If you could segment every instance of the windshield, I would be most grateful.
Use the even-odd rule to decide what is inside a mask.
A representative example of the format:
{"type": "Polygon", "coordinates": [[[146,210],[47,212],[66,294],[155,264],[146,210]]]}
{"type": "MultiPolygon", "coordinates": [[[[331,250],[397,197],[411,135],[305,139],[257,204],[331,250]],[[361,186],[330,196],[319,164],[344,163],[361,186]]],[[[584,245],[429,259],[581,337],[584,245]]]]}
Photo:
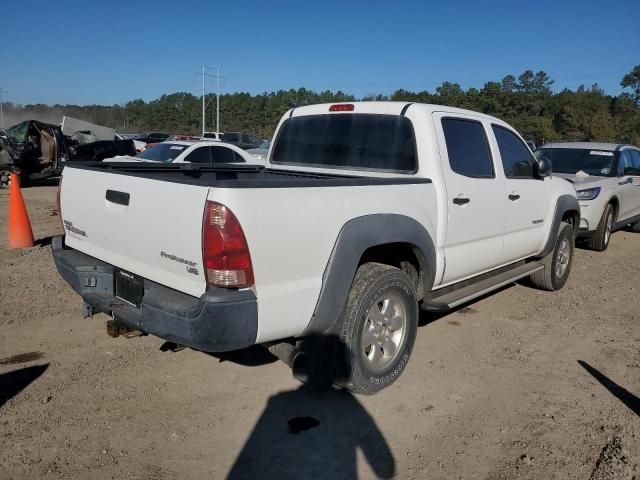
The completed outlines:
{"type": "Polygon", "coordinates": [[[397,115],[367,114],[326,114],[294,117],[284,121],[272,150],[272,163],[276,163],[322,167],[387,171],[407,173],[417,170],[415,139],[412,124],[407,118],[397,115]]]}
{"type": "Polygon", "coordinates": [[[551,162],[553,172],[560,173],[574,174],[580,171],[590,175],[599,176],[611,176],[616,172],[613,172],[613,164],[616,154],[612,151],[592,149],[548,148],[543,147],[537,150],[534,154],[539,159],[543,157],[549,159],[551,162]]]}
{"type": "Polygon", "coordinates": [[[19,143],[24,141],[28,130],[29,121],[24,121],[5,130],[6,135],[15,142],[19,143]]]}
{"type": "Polygon", "coordinates": [[[188,148],[189,146],[170,143],[159,143],[159,144],[142,152],[136,156],[138,158],[155,161],[164,162],[171,162],[178,156],[188,148]]]}
{"type": "Polygon", "coordinates": [[[266,141],[260,144],[257,148],[264,149],[269,149],[271,144],[271,143],[270,139],[269,141],[266,141]]]}

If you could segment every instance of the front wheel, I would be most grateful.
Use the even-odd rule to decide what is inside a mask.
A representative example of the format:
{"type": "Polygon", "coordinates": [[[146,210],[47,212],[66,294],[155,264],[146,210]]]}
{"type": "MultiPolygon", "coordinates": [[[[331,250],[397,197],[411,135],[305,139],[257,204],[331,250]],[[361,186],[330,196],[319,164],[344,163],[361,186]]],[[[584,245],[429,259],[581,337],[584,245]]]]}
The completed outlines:
{"type": "Polygon", "coordinates": [[[640,221],[632,224],[631,225],[631,231],[635,233],[640,233],[640,221]]]}
{"type": "Polygon", "coordinates": [[[596,251],[603,251],[607,249],[612,231],[614,220],[614,207],[610,204],[608,204],[604,211],[601,219],[597,228],[589,242],[589,247],[596,251]]]}
{"type": "Polygon", "coordinates": [[[373,394],[395,382],[406,367],[414,345],[418,326],[418,305],[412,281],[405,272],[392,266],[376,263],[366,263],[359,267],[350,291],[341,336],[343,347],[338,367],[341,372],[341,386],[355,393],[373,394]]]}
{"type": "Polygon", "coordinates": [[[567,223],[562,223],[556,241],[553,251],[543,258],[542,263],[544,267],[543,269],[533,273],[530,277],[531,282],[538,288],[550,291],[560,290],[564,286],[568,279],[570,273],[574,251],[574,234],[573,227],[567,223]]]}

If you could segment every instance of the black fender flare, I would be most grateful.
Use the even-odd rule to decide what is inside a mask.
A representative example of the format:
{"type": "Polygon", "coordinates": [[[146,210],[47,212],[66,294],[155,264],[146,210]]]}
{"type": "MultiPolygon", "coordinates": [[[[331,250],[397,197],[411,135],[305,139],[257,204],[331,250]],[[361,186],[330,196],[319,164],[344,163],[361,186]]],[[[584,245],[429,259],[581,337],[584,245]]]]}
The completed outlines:
{"type": "Polygon", "coordinates": [[[536,256],[541,258],[547,255],[553,250],[560,227],[565,213],[569,211],[574,211],[578,213],[578,218],[574,226],[574,238],[577,234],[579,229],[580,215],[580,207],[577,198],[574,196],[566,194],[567,195],[561,195],[557,200],[551,227],[544,249],[536,256]]]}
{"type": "Polygon", "coordinates": [[[418,258],[423,276],[424,293],[430,292],[435,280],[436,254],[434,242],[424,226],[411,217],[395,214],[373,214],[355,218],[346,223],[341,229],[324,272],[321,290],[312,318],[301,336],[312,334],[324,334],[332,331],[342,316],[353,280],[363,254],[368,248],[394,243],[402,243],[410,245],[418,258]]]}

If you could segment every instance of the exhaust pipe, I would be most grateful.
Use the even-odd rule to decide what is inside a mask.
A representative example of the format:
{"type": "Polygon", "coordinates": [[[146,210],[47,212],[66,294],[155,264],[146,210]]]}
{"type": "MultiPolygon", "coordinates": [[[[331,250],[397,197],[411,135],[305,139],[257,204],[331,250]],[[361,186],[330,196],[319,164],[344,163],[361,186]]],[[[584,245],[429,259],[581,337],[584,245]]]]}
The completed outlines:
{"type": "Polygon", "coordinates": [[[286,342],[278,343],[267,345],[267,350],[292,369],[294,378],[300,381],[304,381],[307,377],[305,368],[306,360],[306,354],[291,344],[286,342]]]}

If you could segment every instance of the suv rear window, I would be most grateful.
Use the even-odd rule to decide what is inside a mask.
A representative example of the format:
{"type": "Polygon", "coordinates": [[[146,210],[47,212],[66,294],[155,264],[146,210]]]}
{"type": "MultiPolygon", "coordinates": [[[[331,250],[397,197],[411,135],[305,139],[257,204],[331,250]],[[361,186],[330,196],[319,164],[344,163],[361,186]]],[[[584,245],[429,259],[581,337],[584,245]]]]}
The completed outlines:
{"type": "Polygon", "coordinates": [[[286,120],[281,128],[274,146],[271,161],[275,164],[283,164],[350,169],[377,170],[408,173],[417,171],[417,160],[414,131],[411,122],[405,117],[394,115],[370,114],[327,114],[296,117],[286,120]]]}

